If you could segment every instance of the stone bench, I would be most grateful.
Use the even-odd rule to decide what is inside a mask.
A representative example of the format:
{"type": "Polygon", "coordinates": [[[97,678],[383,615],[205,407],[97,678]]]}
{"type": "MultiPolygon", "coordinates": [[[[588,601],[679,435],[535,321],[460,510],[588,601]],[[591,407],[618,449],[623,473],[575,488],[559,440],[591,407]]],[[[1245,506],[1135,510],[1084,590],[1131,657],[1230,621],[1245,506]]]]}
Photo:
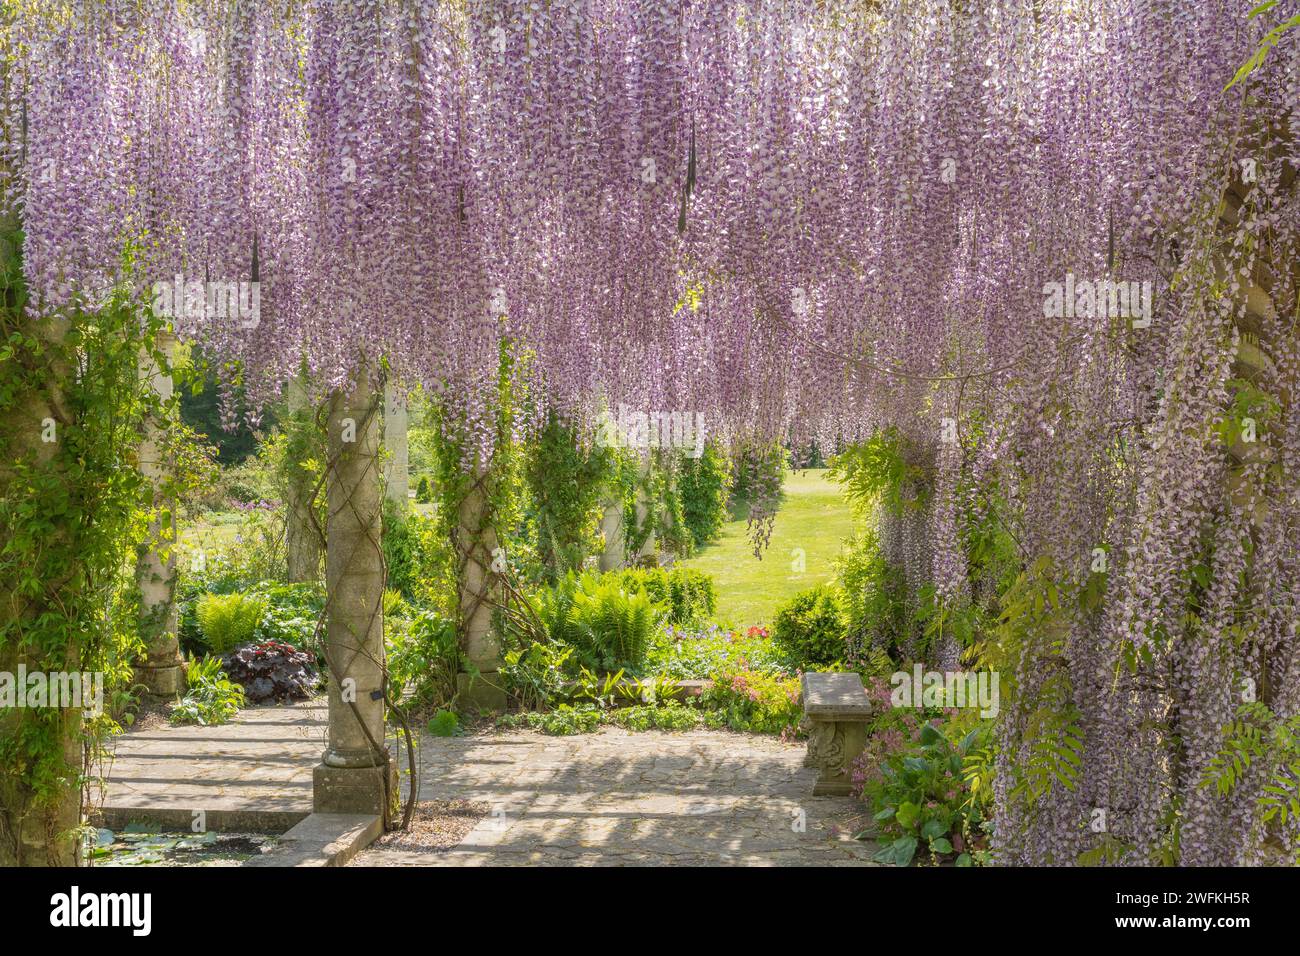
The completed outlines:
{"type": "Polygon", "coordinates": [[[808,732],[808,747],[804,766],[816,768],[819,772],[812,795],[849,795],[852,789],[850,764],[864,750],[868,735],[868,723],[873,708],[857,673],[804,673],[801,678],[804,713],[804,725],[808,732]]]}

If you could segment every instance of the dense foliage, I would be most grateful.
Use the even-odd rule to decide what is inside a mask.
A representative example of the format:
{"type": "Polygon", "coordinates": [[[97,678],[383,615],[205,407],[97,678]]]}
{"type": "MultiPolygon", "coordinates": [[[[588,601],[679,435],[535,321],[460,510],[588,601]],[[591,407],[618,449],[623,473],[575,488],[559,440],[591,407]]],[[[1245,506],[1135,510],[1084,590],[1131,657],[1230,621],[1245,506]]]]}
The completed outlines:
{"type": "Polygon", "coordinates": [[[218,655],[224,655],[241,645],[252,641],[260,625],[266,610],[266,602],[258,597],[237,592],[222,595],[206,594],[197,601],[195,613],[205,645],[218,655]]]}
{"type": "Polygon", "coordinates": [[[706,573],[690,568],[659,568],[627,569],[618,575],[619,585],[629,591],[643,592],[654,602],[664,606],[664,621],[671,625],[683,627],[703,624],[709,620],[716,610],[717,600],[713,581],[706,573]]]}
{"type": "Polygon", "coordinates": [[[171,710],[168,716],[172,724],[197,724],[203,726],[212,726],[228,722],[247,701],[245,690],[239,683],[232,681],[223,668],[221,658],[206,656],[201,659],[192,659],[187,663],[186,672],[187,691],[171,710]]]}
{"type": "MultiPolygon", "coordinates": [[[[141,355],[165,365],[153,342],[158,328],[122,290],[116,290],[96,309],[70,308],[60,314],[38,315],[32,308],[21,253],[25,237],[7,220],[0,220],[0,485],[0,670],[13,674],[21,663],[33,672],[103,673],[108,697],[130,688],[132,660],[141,649],[138,596],[127,557],[144,535],[147,521],[165,507],[155,503],[134,458],[145,417],[159,410],[157,400],[138,378],[141,355]]],[[[83,761],[116,726],[109,714],[83,723],[80,711],[45,707],[19,707],[0,712],[0,862],[9,865],[66,865],[72,863],[80,808],[76,797],[90,769],[83,761]]]]}
{"type": "Polygon", "coordinates": [[[680,461],[677,481],[681,502],[683,520],[697,549],[716,539],[728,518],[727,506],[732,487],[731,462],[715,440],[704,444],[702,453],[697,459],[686,455],[680,461]]]}
{"type": "Polygon", "coordinates": [[[580,571],[586,559],[599,551],[597,540],[603,501],[616,474],[613,450],[594,444],[584,447],[575,430],[550,411],[543,426],[530,446],[525,474],[536,537],[536,550],[546,579],[552,583],[571,571],[580,571]]]}

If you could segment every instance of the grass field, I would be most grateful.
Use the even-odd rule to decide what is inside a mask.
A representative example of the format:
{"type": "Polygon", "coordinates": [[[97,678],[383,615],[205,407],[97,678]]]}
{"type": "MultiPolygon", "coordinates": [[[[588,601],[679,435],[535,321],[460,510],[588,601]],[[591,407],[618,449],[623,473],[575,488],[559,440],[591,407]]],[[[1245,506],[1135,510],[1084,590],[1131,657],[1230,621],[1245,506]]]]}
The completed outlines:
{"type": "Polygon", "coordinates": [[[721,538],[681,564],[712,574],[718,594],[718,619],[743,627],[758,624],[770,625],[777,609],[796,592],[830,580],[834,576],[833,560],[839,556],[843,540],[852,533],[854,525],[850,510],[837,485],[827,480],[825,469],[812,469],[788,474],[784,485],[785,497],[775,520],[771,541],[761,560],[754,556],[743,519],[726,524],[721,538]],[[798,571],[798,549],[802,549],[803,569],[798,571]]]}

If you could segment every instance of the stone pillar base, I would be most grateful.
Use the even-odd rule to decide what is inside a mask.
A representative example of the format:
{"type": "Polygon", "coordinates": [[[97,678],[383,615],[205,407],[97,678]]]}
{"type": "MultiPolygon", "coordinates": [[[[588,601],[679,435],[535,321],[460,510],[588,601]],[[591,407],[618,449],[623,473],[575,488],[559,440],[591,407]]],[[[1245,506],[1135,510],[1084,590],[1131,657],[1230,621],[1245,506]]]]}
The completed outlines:
{"type": "Polygon", "coordinates": [[[183,664],[150,665],[146,663],[135,666],[134,675],[135,682],[144,686],[147,694],[154,697],[171,699],[184,694],[187,688],[185,669],[183,664]]]}
{"type": "Polygon", "coordinates": [[[381,816],[387,821],[395,818],[399,812],[401,797],[396,762],[389,756],[384,766],[355,768],[342,768],[319,764],[313,769],[313,813],[371,814],[381,816]],[[385,775],[388,779],[389,803],[385,802],[385,775]]]}
{"type": "Polygon", "coordinates": [[[507,697],[504,687],[504,681],[498,671],[480,671],[477,675],[463,672],[456,675],[457,705],[462,709],[473,709],[489,711],[505,711],[507,704],[507,697]]]}

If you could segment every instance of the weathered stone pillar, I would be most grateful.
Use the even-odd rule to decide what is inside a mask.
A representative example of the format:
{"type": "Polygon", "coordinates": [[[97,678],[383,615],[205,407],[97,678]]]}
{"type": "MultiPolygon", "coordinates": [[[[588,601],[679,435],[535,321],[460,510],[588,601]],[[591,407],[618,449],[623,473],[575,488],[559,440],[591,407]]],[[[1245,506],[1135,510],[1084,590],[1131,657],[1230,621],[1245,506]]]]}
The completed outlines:
{"type": "MultiPolygon", "coordinates": [[[[292,582],[315,582],[318,578],[322,552],[320,536],[312,520],[311,510],[316,477],[304,468],[300,460],[288,462],[288,491],[286,504],[286,552],[288,579],[292,582]]],[[[301,375],[290,381],[286,394],[289,417],[286,428],[292,430],[291,448],[294,454],[302,454],[312,443],[308,437],[317,427],[314,411],[311,405],[305,381],[301,375]]]]}
{"type": "Polygon", "coordinates": [[[383,444],[387,456],[385,462],[385,492],[388,499],[392,501],[401,509],[408,508],[409,486],[408,416],[407,396],[401,389],[390,383],[385,387],[384,404],[384,423],[383,444]]]}
{"type": "MultiPolygon", "coordinates": [[[[644,527],[650,515],[652,507],[657,507],[660,503],[651,501],[647,490],[650,480],[653,463],[651,453],[644,453],[639,464],[639,478],[636,490],[635,515],[638,529],[644,527]]],[[[646,537],[634,555],[625,556],[626,563],[639,566],[647,556],[657,556],[658,550],[657,537],[653,529],[646,537]]]]}
{"type": "Polygon", "coordinates": [[[483,487],[484,475],[479,473],[460,503],[454,543],[458,561],[458,582],[459,642],[466,669],[457,675],[458,702],[466,706],[492,710],[504,709],[506,702],[504,683],[498,672],[502,662],[500,645],[492,629],[493,608],[500,599],[500,585],[492,564],[505,558],[497,554],[498,540],[491,522],[490,507],[483,487]]]}
{"type": "MultiPolygon", "coordinates": [[[[162,407],[146,420],[144,435],[139,448],[139,468],[152,487],[152,510],[147,537],[137,556],[136,581],[140,596],[140,627],[145,646],[145,658],[135,666],[136,679],[152,696],[172,698],[185,690],[185,676],[177,635],[176,579],[177,501],[167,495],[167,487],[173,477],[173,468],[165,448],[165,430],[173,394],[173,380],[170,372],[162,369],[152,355],[142,351],[140,363],[140,376],[158,396],[162,407]]],[[[177,340],[169,330],[158,333],[157,348],[171,365],[176,355],[177,340]]]]}
{"type": "Polygon", "coordinates": [[[620,570],[625,566],[624,509],[621,501],[605,502],[601,525],[601,531],[604,541],[604,546],[599,559],[599,567],[602,572],[620,570]]]}
{"type": "MultiPolygon", "coordinates": [[[[71,782],[83,768],[82,709],[62,708],[39,728],[32,724],[45,713],[26,707],[0,707],[0,742],[34,731],[47,735],[61,755],[63,781],[48,781],[45,787],[10,762],[0,765],[0,866],[76,866],[80,860],[74,832],[80,821],[80,792],[71,782]]],[[[31,472],[16,467],[28,463],[43,475],[60,475],[72,462],[63,445],[65,427],[72,427],[73,411],[65,405],[64,387],[72,380],[72,369],[60,349],[71,327],[66,317],[46,316],[30,319],[18,309],[17,285],[4,278],[19,275],[21,242],[16,214],[0,218],[0,308],[28,335],[44,344],[49,351],[27,353],[46,364],[45,373],[35,379],[26,394],[16,395],[12,410],[0,423],[8,454],[0,459],[0,497],[17,502],[31,483],[31,472]]],[[[26,577],[30,567],[0,568],[0,673],[16,676],[22,667],[29,673],[80,668],[80,634],[70,631],[63,654],[44,652],[18,640],[43,615],[78,599],[78,590],[86,586],[84,570],[73,566],[65,583],[44,582],[47,587],[33,600],[26,577]]],[[[46,544],[59,550],[73,546],[80,530],[80,513],[52,514],[46,544]]],[[[17,353],[0,361],[0,375],[18,374],[25,354],[17,353]]],[[[0,520],[0,538],[7,539],[11,530],[0,520]]]]}
{"type": "MultiPolygon", "coordinates": [[[[642,563],[645,558],[657,556],[658,550],[657,534],[652,530],[645,538],[637,552],[631,559],[631,563],[638,565],[642,563]]],[[[650,512],[650,504],[644,489],[638,488],[636,508],[637,528],[644,527],[650,512]]]]}
{"type": "Polygon", "coordinates": [[[381,502],[378,448],[378,416],[363,370],[354,389],[332,393],[329,404],[328,447],[331,466],[327,479],[328,516],[326,549],[328,697],[329,706],[328,747],[314,773],[314,811],[332,813],[367,813],[391,815],[400,799],[395,766],[384,740],[385,704],[381,694],[384,669],[383,615],[383,572],[380,548],[381,502]]]}

